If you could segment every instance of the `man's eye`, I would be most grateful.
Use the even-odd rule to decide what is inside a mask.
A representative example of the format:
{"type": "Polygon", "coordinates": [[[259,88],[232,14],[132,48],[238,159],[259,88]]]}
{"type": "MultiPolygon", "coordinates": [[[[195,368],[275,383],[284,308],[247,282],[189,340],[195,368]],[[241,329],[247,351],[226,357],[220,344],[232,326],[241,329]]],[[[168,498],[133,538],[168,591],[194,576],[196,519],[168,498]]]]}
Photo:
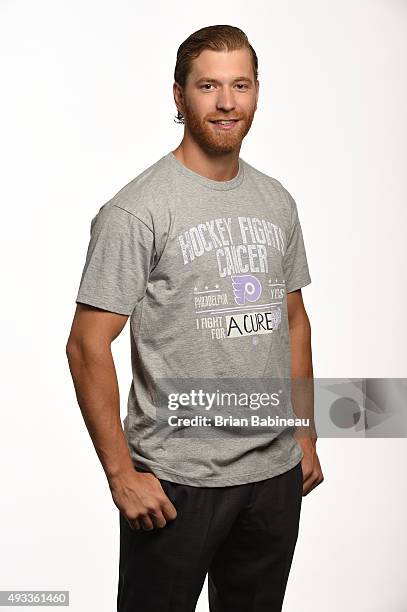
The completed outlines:
{"type": "MultiPolygon", "coordinates": [[[[206,91],[210,90],[208,88],[215,86],[214,85],[210,83],[207,83],[200,86],[201,89],[205,89],[206,91]]],[[[244,83],[239,83],[241,84],[237,84],[238,89],[242,91],[243,89],[247,88],[247,85],[244,83]]]]}

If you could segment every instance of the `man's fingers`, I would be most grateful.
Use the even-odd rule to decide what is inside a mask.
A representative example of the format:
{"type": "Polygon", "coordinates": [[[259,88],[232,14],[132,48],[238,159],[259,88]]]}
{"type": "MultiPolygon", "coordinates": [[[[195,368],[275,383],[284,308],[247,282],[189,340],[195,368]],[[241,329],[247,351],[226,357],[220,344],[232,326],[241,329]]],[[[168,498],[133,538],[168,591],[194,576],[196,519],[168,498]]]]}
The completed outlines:
{"type": "Polygon", "coordinates": [[[163,502],[162,507],[162,511],[164,516],[167,521],[171,521],[175,519],[177,516],[176,508],[174,506],[171,501],[167,498],[165,502],[163,502]]]}
{"type": "Polygon", "coordinates": [[[155,528],[161,528],[166,525],[167,521],[171,521],[175,519],[177,515],[176,509],[170,500],[166,495],[163,502],[161,502],[161,506],[155,509],[149,511],[149,515],[153,523],[155,528]]]}
{"type": "Polygon", "coordinates": [[[151,512],[148,514],[143,515],[136,519],[127,519],[127,520],[132,530],[139,530],[141,529],[146,530],[150,530],[154,528],[161,528],[166,525],[166,521],[162,513],[157,511],[156,513],[151,512]]]}
{"type": "Polygon", "coordinates": [[[142,529],[149,531],[153,529],[154,529],[154,525],[149,515],[150,514],[144,514],[139,517],[142,529]]]}
{"type": "Polygon", "coordinates": [[[320,481],[317,480],[310,486],[309,487],[304,494],[304,496],[307,495],[313,490],[320,484],[320,481]]]}
{"type": "Polygon", "coordinates": [[[324,479],[321,472],[314,473],[314,471],[307,480],[304,481],[303,488],[303,494],[304,496],[311,492],[314,489],[320,484],[322,483],[324,479]]]}
{"type": "Polygon", "coordinates": [[[159,510],[158,510],[154,512],[150,511],[149,515],[153,523],[154,527],[159,529],[163,528],[166,524],[166,520],[161,511],[159,510]]]}
{"type": "MultiPolygon", "coordinates": [[[[150,531],[154,529],[160,529],[166,526],[167,522],[175,519],[177,515],[176,509],[162,487],[160,487],[160,492],[147,489],[147,494],[145,490],[141,491],[142,495],[138,495],[138,505],[130,511],[124,513],[131,528],[135,530],[142,529],[146,531],[150,531]],[[129,514],[133,514],[133,518],[129,518],[129,514]]],[[[159,483],[159,480],[155,477],[150,478],[159,483]]]]}
{"type": "Polygon", "coordinates": [[[140,528],[140,524],[138,519],[130,519],[126,517],[125,517],[129,525],[132,530],[139,530],[140,528]]]}

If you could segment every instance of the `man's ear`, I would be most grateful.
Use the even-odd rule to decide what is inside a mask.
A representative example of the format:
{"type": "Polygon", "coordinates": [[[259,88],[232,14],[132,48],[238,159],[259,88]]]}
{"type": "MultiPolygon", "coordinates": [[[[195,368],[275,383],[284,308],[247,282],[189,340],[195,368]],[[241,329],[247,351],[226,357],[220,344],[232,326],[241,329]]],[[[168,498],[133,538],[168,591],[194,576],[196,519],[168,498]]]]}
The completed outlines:
{"type": "Polygon", "coordinates": [[[174,82],[173,87],[173,91],[174,101],[177,108],[180,113],[184,114],[183,111],[183,91],[181,86],[175,81],[174,82]]]}
{"type": "Polygon", "coordinates": [[[256,90],[256,95],[255,110],[257,110],[257,106],[259,94],[259,85],[260,85],[258,80],[256,80],[256,86],[257,92],[256,90]]]}

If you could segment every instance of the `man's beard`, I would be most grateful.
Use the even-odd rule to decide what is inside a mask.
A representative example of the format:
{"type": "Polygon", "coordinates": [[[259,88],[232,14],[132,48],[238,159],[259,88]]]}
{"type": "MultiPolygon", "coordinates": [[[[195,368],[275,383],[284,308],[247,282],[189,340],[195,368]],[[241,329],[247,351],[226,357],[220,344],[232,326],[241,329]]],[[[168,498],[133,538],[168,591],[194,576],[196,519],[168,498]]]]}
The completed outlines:
{"type": "Polygon", "coordinates": [[[184,118],[185,124],[192,137],[200,146],[204,150],[212,154],[219,154],[232,152],[238,148],[251,127],[256,108],[246,114],[236,113],[231,114],[232,117],[238,117],[240,120],[235,127],[230,130],[217,129],[208,119],[208,117],[216,119],[218,117],[227,118],[226,114],[218,113],[213,113],[201,119],[185,103],[185,109],[184,118]]]}

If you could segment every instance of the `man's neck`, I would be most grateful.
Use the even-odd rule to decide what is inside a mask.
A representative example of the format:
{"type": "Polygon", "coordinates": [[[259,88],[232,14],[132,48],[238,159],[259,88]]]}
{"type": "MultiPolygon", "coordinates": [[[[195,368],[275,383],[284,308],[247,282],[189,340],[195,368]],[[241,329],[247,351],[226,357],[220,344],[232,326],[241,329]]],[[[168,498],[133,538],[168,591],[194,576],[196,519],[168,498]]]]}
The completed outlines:
{"type": "Polygon", "coordinates": [[[232,180],[238,174],[239,166],[239,149],[229,153],[210,155],[197,146],[192,146],[182,141],[178,147],[172,152],[177,159],[179,161],[189,169],[207,178],[217,181],[225,181],[232,180]]]}

